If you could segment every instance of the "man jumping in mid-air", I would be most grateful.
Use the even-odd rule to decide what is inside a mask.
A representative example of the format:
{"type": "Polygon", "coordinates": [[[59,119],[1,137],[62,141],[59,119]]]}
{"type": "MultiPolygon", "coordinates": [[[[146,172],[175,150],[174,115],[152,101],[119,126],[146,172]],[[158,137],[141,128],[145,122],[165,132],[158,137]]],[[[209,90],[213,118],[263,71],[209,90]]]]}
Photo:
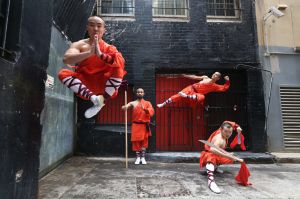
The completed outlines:
{"type": "Polygon", "coordinates": [[[164,102],[160,104],[156,104],[158,108],[161,108],[168,104],[175,102],[177,102],[188,99],[188,101],[194,103],[194,104],[198,104],[198,103],[202,105],[204,104],[205,94],[213,92],[224,92],[228,90],[230,85],[229,77],[227,76],[224,77],[225,81],[226,81],[224,85],[220,85],[215,83],[220,79],[222,73],[216,72],[215,72],[210,79],[208,76],[185,75],[183,75],[183,77],[199,81],[199,82],[188,86],[181,91],[179,93],[172,96],[164,102]]]}
{"type": "Polygon", "coordinates": [[[121,53],[117,50],[115,46],[108,44],[102,40],[103,35],[105,32],[105,22],[99,17],[93,16],[88,19],[87,29],[89,38],[74,42],[65,53],[63,62],[67,65],[77,64],[75,72],[70,70],[64,69],[60,70],[58,75],[61,82],[83,99],[93,101],[94,106],[85,111],[85,118],[90,118],[97,114],[101,109],[104,106],[105,100],[116,96],[123,78],[126,73],[125,68],[124,70],[125,61],[121,53]]]}

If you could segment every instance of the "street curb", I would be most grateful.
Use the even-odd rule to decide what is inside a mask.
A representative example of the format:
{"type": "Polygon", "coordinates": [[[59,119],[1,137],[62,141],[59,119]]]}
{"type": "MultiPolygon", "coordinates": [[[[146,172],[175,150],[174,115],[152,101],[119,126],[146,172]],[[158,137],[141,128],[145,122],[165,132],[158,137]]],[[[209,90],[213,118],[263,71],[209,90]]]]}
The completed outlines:
{"type": "MultiPolygon", "coordinates": [[[[157,162],[170,163],[199,163],[200,153],[196,152],[189,152],[185,153],[181,152],[158,152],[156,153],[151,153],[147,154],[147,159],[151,161],[157,162]]],[[[279,162],[283,162],[275,156],[271,154],[267,153],[262,153],[242,152],[237,152],[234,154],[245,160],[246,163],[259,164],[271,164],[279,162]]],[[[283,163],[288,163],[293,162],[289,159],[288,159],[283,163]]]]}

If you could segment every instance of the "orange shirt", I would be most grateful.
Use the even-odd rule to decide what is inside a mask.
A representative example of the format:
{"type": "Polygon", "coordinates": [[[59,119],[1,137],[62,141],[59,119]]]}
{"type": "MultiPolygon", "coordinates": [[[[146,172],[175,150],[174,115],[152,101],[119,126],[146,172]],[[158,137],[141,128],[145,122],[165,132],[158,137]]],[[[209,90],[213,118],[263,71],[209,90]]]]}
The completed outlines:
{"type": "Polygon", "coordinates": [[[224,85],[220,85],[215,83],[201,84],[200,82],[193,84],[193,88],[195,89],[197,93],[204,94],[206,94],[212,92],[224,92],[228,90],[230,86],[230,81],[226,81],[224,85]]]}
{"type": "Polygon", "coordinates": [[[132,128],[131,141],[140,141],[147,140],[148,136],[151,136],[151,131],[148,127],[148,125],[150,122],[150,116],[151,118],[154,114],[154,110],[150,102],[142,99],[140,103],[135,107],[133,108],[132,121],[132,128]]]}
{"type": "Polygon", "coordinates": [[[86,59],[79,63],[76,72],[89,75],[94,75],[107,72],[110,68],[119,67],[124,69],[125,65],[125,61],[121,53],[117,50],[115,46],[107,44],[107,43],[102,40],[99,43],[100,49],[104,54],[110,55],[113,59],[113,63],[109,64],[97,57],[97,55],[94,55],[86,59]]]}
{"type": "Polygon", "coordinates": [[[135,107],[133,109],[132,118],[132,122],[141,122],[150,123],[150,116],[151,118],[154,114],[154,110],[151,103],[150,102],[143,99],[142,99],[140,103],[135,107]],[[144,108],[144,109],[142,108],[143,106],[144,108]]]}

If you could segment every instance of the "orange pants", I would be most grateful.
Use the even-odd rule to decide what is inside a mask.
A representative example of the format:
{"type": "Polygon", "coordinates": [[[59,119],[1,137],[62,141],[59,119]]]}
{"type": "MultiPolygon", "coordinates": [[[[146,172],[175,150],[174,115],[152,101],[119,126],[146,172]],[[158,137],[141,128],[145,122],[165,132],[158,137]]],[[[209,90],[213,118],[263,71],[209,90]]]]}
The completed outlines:
{"type": "Polygon", "coordinates": [[[135,151],[141,151],[143,147],[144,148],[146,148],[144,149],[148,148],[148,136],[145,136],[144,140],[140,141],[132,141],[132,150],[135,151]]]}
{"type": "MultiPolygon", "coordinates": [[[[105,90],[105,85],[107,80],[112,77],[115,78],[119,78],[123,79],[123,77],[126,73],[124,69],[120,67],[107,67],[107,69],[99,73],[93,74],[83,73],[70,70],[66,69],[63,69],[59,71],[58,76],[61,81],[67,77],[71,76],[74,77],[78,78],[86,87],[96,95],[103,94],[105,90]]],[[[83,97],[78,95],[80,97],[84,99],[83,97]]]]}
{"type": "Polygon", "coordinates": [[[188,86],[181,91],[182,92],[188,95],[196,95],[197,97],[197,99],[196,100],[184,98],[178,94],[176,94],[172,96],[171,95],[172,102],[177,102],[183,100],[188,100],[190,102],[199,103],[203,104],[205,99],[205,96],[203,94],[195,92],[195,91],[192,85],[191,85],[189,86],[188,86]]]}
{"type": "Polygon", "coordinates": [[[209,162],[215,165],[230,164],[234,163],[233,162],[233,160],[217,155],[211,152],[205,151],[204,150],[201,154],[200,161],[200,167],[205,167],[208,162],[209,164],[209,162]]]}

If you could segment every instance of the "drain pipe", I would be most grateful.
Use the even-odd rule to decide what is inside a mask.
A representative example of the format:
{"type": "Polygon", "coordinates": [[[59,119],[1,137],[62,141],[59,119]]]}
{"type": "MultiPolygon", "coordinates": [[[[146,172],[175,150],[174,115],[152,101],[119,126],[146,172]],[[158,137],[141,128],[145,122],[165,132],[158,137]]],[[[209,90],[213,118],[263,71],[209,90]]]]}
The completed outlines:
{"type": "Polygon", "coordinates": [[[4,30],[4,34],[2,42],[2,48],[1,46],[2,50],[2,56],[4,56],[5,48],[6,44],[6,40],[7,32],[8,22],[10,7],[10,0],[8,0],[6,11],[5,23],[4,30]]]}

